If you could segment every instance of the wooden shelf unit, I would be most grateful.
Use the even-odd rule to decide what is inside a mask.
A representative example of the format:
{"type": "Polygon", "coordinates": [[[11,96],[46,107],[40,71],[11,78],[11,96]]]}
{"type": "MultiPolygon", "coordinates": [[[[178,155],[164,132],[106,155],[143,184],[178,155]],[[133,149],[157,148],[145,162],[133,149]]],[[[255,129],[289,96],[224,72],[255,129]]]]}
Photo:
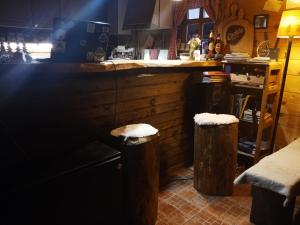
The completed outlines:
{"type": "Polygon", "coordinates": [[[279,98],[281,85],[282,71],[282,63],[278,62],[260,63],[254,63],[224,62],[224,71],[231,74],[231,90],[232,94],[241,94],[244,96],[250,95],[256,103],[257,110],[260,111],[260,118],[259,122],[253,123],[244,120],[244,111],[248,108],[247,103],[242,103],[243,107],[239,109],[243,111],[236,115],[240,118],[239,134],[239,138],[245,137],[254,140],[256,147],[254,153],[245,152],[239,149],[237,153],[254,159],[254,163],[258,162],[264,156],[272,153],[273,149],[271,142],[274,132],[275,118],[279,103],[279,98]],[[257,79],[257,77],[263,77],[261,84],[255,84],[251,83],[251,78],[254,77],[257,79]],[[244,77],[238,77],[238,80],[245,78],[246,81],[242,82],[235,82],[236,76],[246,76],[244,77]],[[244,133],[250,132],[249,131],[252,126],[252,135],[244,136],[244,133]],[[262,142],[267,143],[267,147],[263,149],[262,142]]]}

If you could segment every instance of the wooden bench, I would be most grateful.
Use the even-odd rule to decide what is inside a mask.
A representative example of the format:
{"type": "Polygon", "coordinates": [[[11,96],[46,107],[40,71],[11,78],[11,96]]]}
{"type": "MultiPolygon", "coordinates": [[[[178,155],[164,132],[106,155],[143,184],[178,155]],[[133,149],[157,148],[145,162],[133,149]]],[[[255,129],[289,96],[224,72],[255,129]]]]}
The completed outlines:
{"type": "Polygon", "coordinates": [[[266,157],[240,175],[234,182],[235,184],[248,183],[252,185],[252,193],[253,199],[250,220],[257,225],[288,225],[292,224],[292,219],[296,196],[300,194],[300,138],[299,138],[280,150],[266,157]]]}

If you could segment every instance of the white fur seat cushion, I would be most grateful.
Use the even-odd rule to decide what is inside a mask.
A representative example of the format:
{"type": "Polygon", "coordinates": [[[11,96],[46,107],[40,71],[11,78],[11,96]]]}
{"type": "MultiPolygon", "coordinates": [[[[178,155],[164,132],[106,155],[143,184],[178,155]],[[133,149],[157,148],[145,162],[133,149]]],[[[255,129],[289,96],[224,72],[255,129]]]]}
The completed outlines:
{"type": "Polygon", "coordinates": [[[234,184],[249,183],[256,186],[270,190],[287,197],[286,202],[285,200],[284,205],[287,205],[289,199],[293,198],[300,194],[300,137],[285,147],[278,151],[264,158],[255,165],[250,168],[243,173],[235,179],[234,184]]]}

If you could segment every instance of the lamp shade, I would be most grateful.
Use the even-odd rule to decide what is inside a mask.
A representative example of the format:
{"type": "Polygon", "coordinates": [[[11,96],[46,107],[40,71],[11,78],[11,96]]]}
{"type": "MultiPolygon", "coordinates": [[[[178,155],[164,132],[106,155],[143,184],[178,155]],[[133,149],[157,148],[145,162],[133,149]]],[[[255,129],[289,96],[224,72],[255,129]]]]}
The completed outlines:
{"type": "Polygon", "coordinates": [[[300,8],[300,0],[287,0],[286,3],[286,10],[291,9],[293,9],[300,8]]]}
{"type": "Polygon", "coordinates": [[[283,12],[278,30],[277,37],[280,38],[300,38],[300,10],[286,10],[288,11],[283,11],[283,12]]]}

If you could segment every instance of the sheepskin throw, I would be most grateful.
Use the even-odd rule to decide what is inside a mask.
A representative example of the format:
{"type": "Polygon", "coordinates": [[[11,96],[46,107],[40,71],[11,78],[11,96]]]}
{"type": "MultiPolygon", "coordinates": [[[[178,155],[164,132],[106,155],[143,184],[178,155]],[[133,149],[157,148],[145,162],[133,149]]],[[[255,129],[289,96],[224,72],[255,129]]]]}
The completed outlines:
{"type": "Polygon", "coordinates": [[[243,173],[238,177],[234,181],[235,184],[248,183],[263,188],[268,189],[284,196],[286,196],[286,200],[284,202],[285,207],[291,199],[300,194],[300,138],[297,139],[285,147],[278,151],[264,158],[255,165],[250,168],[243,173]]]}

